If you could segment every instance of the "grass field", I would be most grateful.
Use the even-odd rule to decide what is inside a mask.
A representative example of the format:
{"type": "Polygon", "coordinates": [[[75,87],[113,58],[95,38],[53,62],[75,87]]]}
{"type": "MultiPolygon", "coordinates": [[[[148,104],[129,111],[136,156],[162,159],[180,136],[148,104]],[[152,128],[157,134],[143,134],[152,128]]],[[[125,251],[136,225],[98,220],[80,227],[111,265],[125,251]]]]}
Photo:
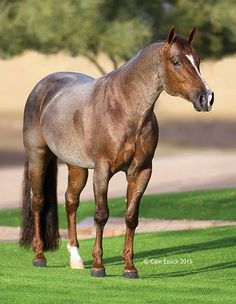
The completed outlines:
{"type": "Polygon", "coordinates": [[[236,261],[235,256],[236,248],[235,227],[226,228],[215,228],[199,230],[142,234],[136,235],[135,242],[135,261],[139,270],[140,280],[131,280],[125,279],[121,276],[123,265],[120,255],[123,244],[123,237],[109,238],[104,239],[104,260],[108,276],[104,278],[92,278],[89,271],[92,262],[91,255],[93,240],[85,240],[80,242],[81,253],[85,261],[86,269],[81,271],[72,270],[67,267],[68,257],[64,242],[58,251],[47,254],[48,268],[35,268],[31,267],[32,253],[24,250],[12,243],[6,244],[0,243],[1,258],[0,263],[0,296],[2,304],[26,303],[104,303],[168,303],[204,303],[225,303],[230,304],[236,303],[236,261]]]}
{"type": "MultiPolygon", "coordinates": [[[[211,190],[182,193],[161,194],[144,196],[141,204],[140,213],[140,217],[150,218],[171,219],[194,219],[205,220],[209,219],[222,220],[236,220],[236,189],[229,189],[225,190],[211,190]]],[[[15,226],[19,226],[20,220],[20,214],[19,209],[8,210],[0,211],[0,225],[15,226]]],[[[115,198],[109,200],[110,216],[123,217],[125,206],[124,198],[115,198]]],[[[79,222],[87,216],[92,216],[94,212],[94,204],[93,200],[88,202],[82,202],[79,208],[77,217],[79,222]]],[[[59,205],[59,220],[61,228],[67,228],[65,210],[64,205],[59,205]]]]}

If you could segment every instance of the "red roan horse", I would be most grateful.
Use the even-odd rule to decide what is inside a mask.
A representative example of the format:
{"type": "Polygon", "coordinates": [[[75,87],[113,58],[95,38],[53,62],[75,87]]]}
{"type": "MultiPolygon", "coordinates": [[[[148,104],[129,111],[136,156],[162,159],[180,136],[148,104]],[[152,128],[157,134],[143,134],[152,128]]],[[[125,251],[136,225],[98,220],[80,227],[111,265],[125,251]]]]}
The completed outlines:
{"type": "Polygon", "coordinates": [[[153,110],[156,101],[163,90],[174,96],[180,96],[191,102],[197,111],[211,111],[214,99],[214,95],[200,75],[199,66],[200,61],[192,46],[195,33],[194,28],[187,39],[176,35],[173,26],[166,41],[149,44],[124,65],[110,73],[97,79],[79,73],[65,72],[51,74],[40,81],[32,91],[25,106],[23,135],[26,157],[23,193],[23,221],[20,244],[25,247],[33,246],[35,253],[33,266],[46,266],[44,251],[57,249],[59,242],[56,186],[57,182],[57,157],[68,164],[69,175],[66,196],[66,207],[69,239],[67,247],[70,253],[70,267],[78,269],[84,268],[83,263],[78,250],[79,246],[76,233],[76,211],[78,207],[80,194],[86,184],[89,168],[94,169],[93,182],[96,207],[94,218],[96,226],[96,238],[93,250],[93,264],[91,270],[92,276],[101,277],[106,275],[102,259],[103,253],[102,244],[103,230],[109,216],[107,200],[108,182],[117,171],[125,171],[128,183],[125,219],[126,231],[123,255],[125,265],[123,275],[128,278],[137,278],[138,274],[133,262],[133,242],[135,230],[137,226],[140,200],[148,184],[152,170],[152,160],[158,141],[158,124],[153,110]]]}

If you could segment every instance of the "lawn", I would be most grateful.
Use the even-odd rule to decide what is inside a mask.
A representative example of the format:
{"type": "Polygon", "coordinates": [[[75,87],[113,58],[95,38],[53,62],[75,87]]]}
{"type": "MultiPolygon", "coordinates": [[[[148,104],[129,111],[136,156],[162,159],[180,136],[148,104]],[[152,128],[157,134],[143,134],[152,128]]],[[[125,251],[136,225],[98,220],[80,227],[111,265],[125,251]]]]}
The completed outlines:
{"type": "Polygon", "coordinates": [[[163,304],[196,303],[204,304],[208,303],[227,304],[236,303],[236,240],[234,227],[225,227],[186,231],[153,233],[136,235],[135,242],[135,261],[139,271],[140,279],[136,280],[125,279],[121,276],[123,265],[120,255],[123,244],[123,237],[108,238],[104,239],[104,260],[108,276],[104,278],[94,278],[90,277],[91,255],[93,240],[84,240],[80,242],[81,252],[87,269],[80,271],[67,268],[68,258],[64,242],[59,250],[53,253],[47,253],[48,268],[35,268],[31,267],[32,253],[25,250],[12,243],[5,244],[0,243],[1,258],[0,263],[0,299],[2,304],[26,303],[71,303],[138,303],[159,303],[163,304]]]}
{"type": "MultiPolygon", "coordinates": [[[[147,195],[143,197],[140,209],[140,217],[167,219],[195,219],[204,220],[208,219],[223,220],[236,220],[236,189],[226,189],[222,190],[210,190],[181,193],[162,194],[152,195],[147,195]]],[[[8,210],[0,211],[0,225],[15,226],[19,226],[20,220],[19,209],[8,210]]],[[[122,217],[125,209],[125,198],[115,198],[109,200],[110,216],[122,217]]],[[[77,216],[79,222],[87,216],[92,216],[94,212],[94,201],[89,201],[87,202],[81,202],[77,216]]],[[[61,228],[66,228],[67,226],[66,222],[65,209],[64,205],[59,205],[59,222],[61,228]]]]}

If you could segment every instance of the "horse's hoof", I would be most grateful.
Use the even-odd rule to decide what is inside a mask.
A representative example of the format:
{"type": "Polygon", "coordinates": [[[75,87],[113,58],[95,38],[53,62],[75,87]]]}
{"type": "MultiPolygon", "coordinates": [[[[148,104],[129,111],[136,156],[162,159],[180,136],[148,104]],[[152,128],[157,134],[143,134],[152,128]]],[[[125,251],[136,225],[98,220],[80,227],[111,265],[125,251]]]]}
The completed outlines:
{"type": "Polygon", "coordinates": [[[124,278],[133,279],[138,279],[139,278],[138,273],[137,271],[127,271],[127,270],[123,272],[123,276],[124,278]]]}
{"type": "Polygon", "coordinates": [[[91,271],[91,276],[96,277],[105,277],[106,275],[105,269],[103,268],[92,268],[91,271]]]}
{"type": "Polygon", "coordinates": [[[37,259],[33,260],[33,266],[36,267],[46,267],[47,265],[47,261],[44,259],[37,259]]]}
{"type": "Polygon", "coordinates": [[[70,268],[73,269],[79,269],[77,270],[85,269],[83,261],[72,261],[74,262],[70,262],[70,268]]]}

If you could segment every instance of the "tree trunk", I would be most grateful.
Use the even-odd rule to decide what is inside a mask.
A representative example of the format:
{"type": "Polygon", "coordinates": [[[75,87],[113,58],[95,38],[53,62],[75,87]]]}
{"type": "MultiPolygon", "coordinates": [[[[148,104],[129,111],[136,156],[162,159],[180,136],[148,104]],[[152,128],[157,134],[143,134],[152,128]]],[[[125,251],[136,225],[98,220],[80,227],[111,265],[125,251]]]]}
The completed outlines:
{"type": "Polygon", "coordinates": [[[93,63],[102,75],[105,75],[107,73],[103,68],[98,62],[96,59],[96,57],[90,54],[84,54],[85,56],[86,57],[93,63]]]}
{"type": "Polygon", "coordinates": [[[113,64],[114,69],[117,69],[118,67],[118,63],[114,57],[113,56],[109,56],[109,57],[113,64]]]}

